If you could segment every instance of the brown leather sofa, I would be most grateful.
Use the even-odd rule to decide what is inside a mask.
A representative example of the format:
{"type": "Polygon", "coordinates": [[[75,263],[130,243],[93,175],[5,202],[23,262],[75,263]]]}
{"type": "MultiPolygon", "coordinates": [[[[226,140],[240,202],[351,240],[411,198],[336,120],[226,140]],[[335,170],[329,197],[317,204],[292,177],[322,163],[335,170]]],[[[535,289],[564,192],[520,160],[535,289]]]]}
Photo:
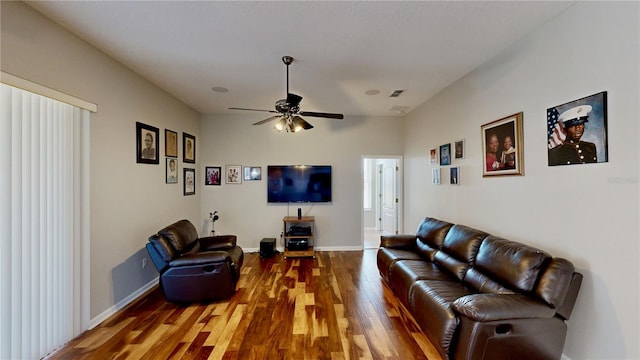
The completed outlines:
{"type": "Polygon", "coordinates": [[[236,284],[239,278],[244,256],[242,248],[236,245],[237,239],[235,235],[223,235],[198,238],[198,233],[192,223],[187,220],[181,220],[164,228],[150,237],[146,247],[151,259],[159,273],[159,284],[167,300],[173,302],[185,302],[202,301],[228,298],[235,292],[236,284]]]}
{"type": "Polygon", "coordinates": [[[398,235],[382,236],[377,256],[377,265],[382,278],[414,318],[424,333],[445,359],[561,359],[567,328],[566,323],[574,306],[583,276],[576,272],[572,263],[564,259],[553,257],[545,252],[526,245],[494,236],[479,230],[426,217],[419,225],[416,235],[398,235]]]}

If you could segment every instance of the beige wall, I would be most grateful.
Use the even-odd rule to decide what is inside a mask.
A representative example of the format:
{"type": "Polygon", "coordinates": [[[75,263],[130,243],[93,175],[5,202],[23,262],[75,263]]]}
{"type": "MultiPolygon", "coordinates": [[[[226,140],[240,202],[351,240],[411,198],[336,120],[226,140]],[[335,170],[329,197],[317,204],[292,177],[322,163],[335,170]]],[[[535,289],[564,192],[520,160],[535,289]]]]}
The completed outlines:
{"type": "Polygon", "coordinates": [[[90,317],[94,319],[157,277],[157,272],[150,263],[143,269],[142,258],[147,256],[144,247],[150,234],[172,221],[184,218],[199,221],[200,195],[186,197],[182,195],[182,180],[177,184],[165,185],[164,168],[164,128],[179,132],[179,149],[182,145],[181,135],[183,131],[194,135],[200,140],[200,115],[168,94],[78,38],[53,23],[21,2],[1,1],[1,66],[3,71],[98,104],[98,112],[91,115],[91,170],[90,317]],[[160,128],[160,165],[136,164],[135,151],[135,126],[136,120],[160,128]]]}
{"type": "Polygon", "coordinates": [[[639,336],[639,200],[638,182],[639,126],[639,2],[618,3],[590,2],[575,5],[447,89],[407,116],[405,163],[406,175],[405,192],[411,195],[405,213],[405,229],[415,228],[422,217],[430,216],[479,228],[504,237],[538,246],[554,255],[571,259],[584,276],[584,282],[571,319],[564,354],[573,359],[628,359],[640,357],[637,340],[639,336]],[[600,92],[608,91],[609,163],[548,167],[546,147],[546,108],[600,92]],[[522,111],[524,118],[525,176],[483,178],[480,125],[522,111]],[[430,170],[425,150],[460,139],[466,139],[466,159],[453,163],[460,166],[460,186],[445,185],[449,175],[443,175],[443,186],[430,185],[430,170]]]}
{"type": "Polygon", "coordinates": [[[242,246],[248,249],[258,249],[261,238],[276,237],[281,248],[282,216],[296,216],[298,207],[302,208],[304,213],[316,217],[317,233],[317,247],[324,249],[354,249],[362,247],[362,156],[401,155],[403,147],[403,127],[398,125],[400,119],[353,117],[347,117],[343,120],[316,118],[305,118],[315,126],[313,130],[293,134],[279,133],[273,129],[273,124],[255,126],[251,124],[269,116],[248,112],[236,115],[209,115],[203,117],[201,133],[206,142],[202,142],[199,174],[203,174],[206,166],[220,166],[224,169],[225,165],[262,166],[263,175],[262,181],[250,181],[239,184],[223,184],[219,186],[202,186],[202,215],[218,210],[221,217],[214,227],[218,233],[237,233],[242,246]],[[267,190],[266,175],[267,165],[332,165],[333,199],[331,204],[297,205],[267,204],[267,190]]]}

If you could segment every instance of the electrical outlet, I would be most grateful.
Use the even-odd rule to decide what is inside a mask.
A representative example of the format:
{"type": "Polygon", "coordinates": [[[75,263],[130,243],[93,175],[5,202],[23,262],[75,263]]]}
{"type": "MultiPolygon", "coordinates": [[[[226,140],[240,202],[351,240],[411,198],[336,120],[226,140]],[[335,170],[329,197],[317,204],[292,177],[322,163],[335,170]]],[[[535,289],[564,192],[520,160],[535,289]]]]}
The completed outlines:
{"type": "Polygon", "coordinates": [[[142,259],[142,268],[145,268],[147,264],[147,258],[145,257],[143,258],[142,259]]]}

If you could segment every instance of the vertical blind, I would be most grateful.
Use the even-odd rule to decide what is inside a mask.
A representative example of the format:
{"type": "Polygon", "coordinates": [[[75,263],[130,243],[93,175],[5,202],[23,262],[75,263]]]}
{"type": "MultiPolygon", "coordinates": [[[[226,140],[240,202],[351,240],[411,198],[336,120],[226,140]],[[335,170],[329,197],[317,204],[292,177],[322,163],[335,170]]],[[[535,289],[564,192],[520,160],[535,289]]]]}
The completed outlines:
{"type": "Polygon", "coordinates": [[[0,158],[3,172],[0,176],[0,307],[0,359],[37,359],[46,355],[77,335],[82,329],[87,310],[82,285],[86,283],[84,256],[87,252],[88,214],[88,149],[89,111],[0,83],[0,158]]]}

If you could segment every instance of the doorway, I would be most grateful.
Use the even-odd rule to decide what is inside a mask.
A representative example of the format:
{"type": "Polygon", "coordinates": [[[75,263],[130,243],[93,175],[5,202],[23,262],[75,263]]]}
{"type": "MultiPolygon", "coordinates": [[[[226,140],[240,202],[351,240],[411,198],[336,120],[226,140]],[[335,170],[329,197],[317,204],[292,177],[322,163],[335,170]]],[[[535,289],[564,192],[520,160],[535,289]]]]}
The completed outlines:
{"type": "Polygon", "coordinates": [[[402,198],[401,157],[389,157],[363,157],[362,164],[362,188],[363,200],[362,204],[363,244],[364,249],[379,248],[381,235],[398,234],[401,230],[402,198]]]}

